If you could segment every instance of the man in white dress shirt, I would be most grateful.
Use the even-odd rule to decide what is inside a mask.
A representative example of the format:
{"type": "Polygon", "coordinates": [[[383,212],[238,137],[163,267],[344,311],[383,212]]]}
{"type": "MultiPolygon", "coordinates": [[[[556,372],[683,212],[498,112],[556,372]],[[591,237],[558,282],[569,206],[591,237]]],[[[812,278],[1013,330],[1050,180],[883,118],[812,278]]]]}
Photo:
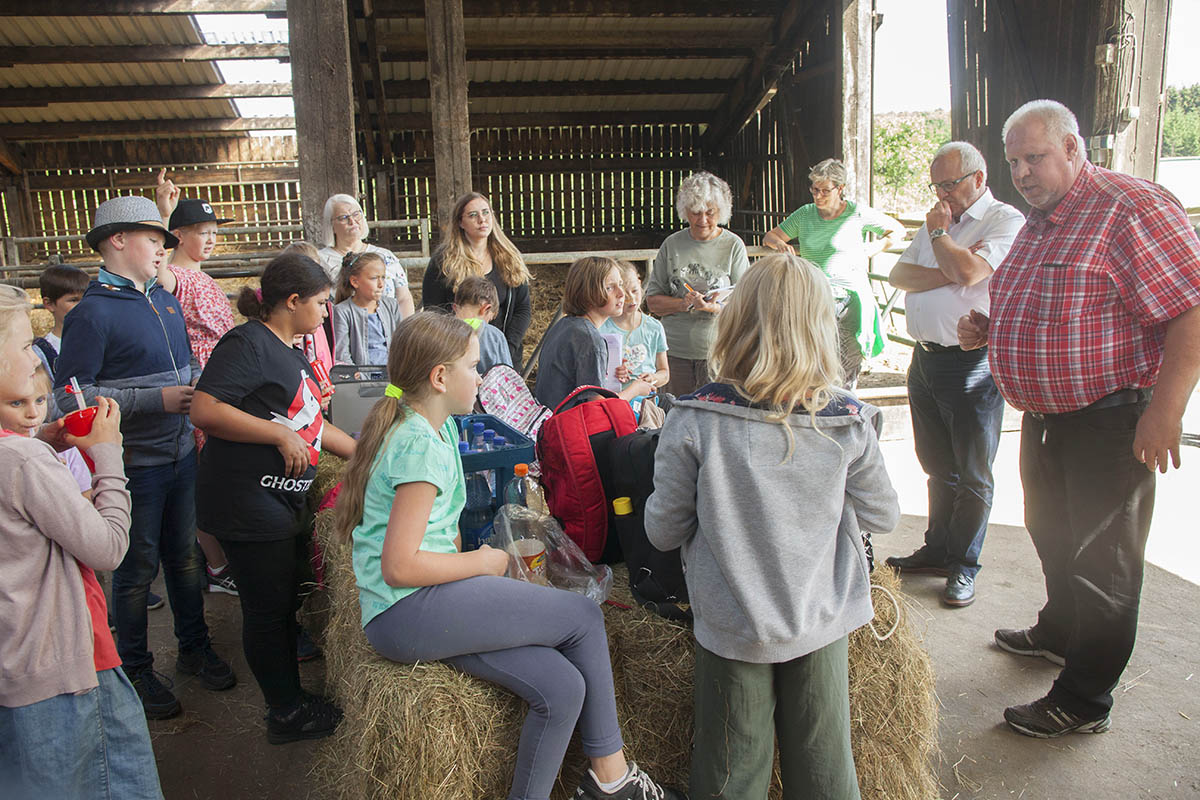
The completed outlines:
{"type": "Polygon", "coordinates": [[[995,200],[987,186],[986,163],[977,149],[966,142],[950,142],[939,149],[930,165],[931,187],[938,197],[913,240],[889,275],[890,284],[906,291],[905,308],[908,331],[916,343],[907,381],[916,453],[929,479],[929,518],[923,546],[909,556],[887,558],[887,563],[902,573],[931,574],[947,577],[941,601],[951,607],[967,606],[975,599],[975,582],[993,496],[992,465],[998,445],[1004,402],[991,376],[986,348],[964,351],[958,345],[957,320],[973,309],[989,313],[988,279],[1004,259],[1025,219],[1016,208],[995,200]]]}

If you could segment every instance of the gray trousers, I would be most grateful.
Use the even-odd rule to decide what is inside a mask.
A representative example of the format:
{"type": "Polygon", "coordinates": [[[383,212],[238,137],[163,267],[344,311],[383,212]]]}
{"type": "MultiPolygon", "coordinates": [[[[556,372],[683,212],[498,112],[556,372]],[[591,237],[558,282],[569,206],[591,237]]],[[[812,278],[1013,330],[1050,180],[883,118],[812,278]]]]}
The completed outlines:
{"type": "Polygon", "coordinates": [[[590,757],[608,756],[624,746],[617,720],[610,658],[602,611],[593,601],[579,594],[501,577],[482,576],[419,589],[370,621],[364,629],[369,642],[382,656],[400,662],[443,661],[462,671],[502,686],[525,700],[529,706],[519,742],[517,760],[509,800],[548,800],[571,736],[578,721],[584,753],[590,757]]]}
{"type": "Polygon", "coordinates": [[[724,798],[731,800],[765,800],[771,780],[775,741],[778,737],[784,800],[859,800],[860,796],[850,740],[848,673],[848,639],[844,637],[819,650],[784,663],[762,664],[725,659],[696,644],[694,747],[691,766],[690,795],[693,800],[724,798]]]}

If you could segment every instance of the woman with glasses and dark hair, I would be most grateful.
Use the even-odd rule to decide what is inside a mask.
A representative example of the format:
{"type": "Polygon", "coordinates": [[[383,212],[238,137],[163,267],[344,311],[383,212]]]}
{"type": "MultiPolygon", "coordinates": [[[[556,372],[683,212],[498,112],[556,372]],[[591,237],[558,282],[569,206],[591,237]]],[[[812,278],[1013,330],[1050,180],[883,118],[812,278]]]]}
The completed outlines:
{"type": "Polygon", "coordinates": [[[874,209],[844,198],[847,175],[844,164],[837,159],[826,159],[813,166],[809,173],[810,187],[814,202],[800,207],[764,236],[763,245],[779,252],[798,255],[817,265],[828,276],[835,300],[844,388],[853,390],[856,386],[863,359],[879,355],[885,343],[878,309],[868,275],[870,258],[904,240],[905,230],[898,221],[874,209]],[[885,237],[869,243],[863,241],[866,232],[885,237]]]}
{"type": "Polygon", "coordinates": [[[372,252],[377,254],[384,260],[385,272],[384,296],[395,298],[404,318],[414,313],[414,302],[409,289],[407,273],[393,252],[365,242],[369,232],[369,227],[361,206],[355,197],[347,194],[333,194],[325,203],[322,220],[323,246],[318,252],[320,263],[333,285],[337,286],[342,264],[348,253],[372,252]]]}

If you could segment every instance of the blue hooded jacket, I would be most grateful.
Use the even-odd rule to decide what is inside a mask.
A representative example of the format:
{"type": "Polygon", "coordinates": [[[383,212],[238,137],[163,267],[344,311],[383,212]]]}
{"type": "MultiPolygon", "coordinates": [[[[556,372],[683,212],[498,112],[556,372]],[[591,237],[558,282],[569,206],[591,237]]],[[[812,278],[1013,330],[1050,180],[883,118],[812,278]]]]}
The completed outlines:
{"type": "Polygon", "coordinates": [[[168,386],[191,385],[199,373],[198,363],[193,359],[180,305],[174,296],[151,280],[144,294],[128,279],[101,269],[99,280],[91,282],[80,303],[65,317],[60,354],[55,366],[55,400],[66,413],[77,406],[67,387],[74,376],[90,405],[98,394],[110,397],[120,403],[125,463],[129,466],[153,466],[171,463],[187,456],[194,447],[193,427],[187,414],[165,413],[161,389],[168,386]]]}

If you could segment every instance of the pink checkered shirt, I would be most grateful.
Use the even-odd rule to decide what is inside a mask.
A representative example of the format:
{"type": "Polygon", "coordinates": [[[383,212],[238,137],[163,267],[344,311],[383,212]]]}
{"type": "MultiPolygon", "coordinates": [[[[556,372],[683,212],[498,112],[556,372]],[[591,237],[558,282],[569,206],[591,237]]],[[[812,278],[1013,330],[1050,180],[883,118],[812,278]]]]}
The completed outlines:
{"type": "Polygon", "coordinates": [[[991,279],[990,363],[993,376],[1006,401],[1020,409],[1045,413],[1076,411],[1122,388],[1143,388],[1155,385],[1161,363],[1167,322],[1200,303],[1200,244],[1177,198],[1157,184],[1088,164],[1051,214],[1032,209],[1008,255],[991,279]]]}

